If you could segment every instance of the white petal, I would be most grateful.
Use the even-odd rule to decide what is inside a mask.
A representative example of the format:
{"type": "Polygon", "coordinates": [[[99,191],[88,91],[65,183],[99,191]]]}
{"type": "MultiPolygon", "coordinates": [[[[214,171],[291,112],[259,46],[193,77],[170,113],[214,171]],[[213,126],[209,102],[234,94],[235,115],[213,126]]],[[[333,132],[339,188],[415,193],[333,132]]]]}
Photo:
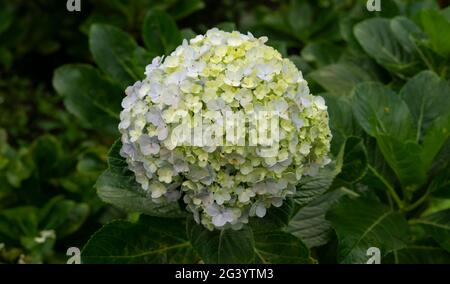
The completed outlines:
{"type": "Polygon", "coordinates": [[[162,127],[158,127],[157,132],[158,130],[158,140],[163,141],[161,140],[165,140],[168,136],[168,128],[164,126],[162,127]]]}
{"type": "Polygon", "coordinates": [[[225,225],[227,221],[222,214],[221,214],[214,216],[212,219],[212,223],[217,227],[221,227],[225,225]]]}
{"type": "Polygon", "coordinates": [[[131,108],[135,103],[137,100],[137,96],[133,95],[127,95],[123,100],[121,104],[122,108],[127,109],[131,108]]]}
{"type": "Polygon", "coordinates": [[[218,215],[220,214],[219,207],[218,209],[217,205],[213,204],[209,206],[206,209],[207,214],[213,217],[218,215]]]}
{"type": "Polygon", "coordinates": [[[259,203],[256,208],[256,215],[261,218],[265,216],[266,214],[266,210],[267,212],[266,208],[263,203],[259,203]]]}

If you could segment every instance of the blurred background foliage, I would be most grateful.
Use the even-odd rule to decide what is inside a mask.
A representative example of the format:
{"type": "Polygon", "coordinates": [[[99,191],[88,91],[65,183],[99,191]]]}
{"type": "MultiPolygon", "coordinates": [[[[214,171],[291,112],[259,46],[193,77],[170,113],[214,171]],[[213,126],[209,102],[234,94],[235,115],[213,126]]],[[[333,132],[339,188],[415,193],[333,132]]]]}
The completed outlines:
{"type": "MultiPolygon", "coordinates": [[[[92,119],[80,110],[80,102],[71,100],[71,91],[55,77],[52,85],[54,70],[62,65],[75,62],[92,65],[96,62],[103,71],[102,60],[104,49],[93,42],[94,24],[105,24],[127,34],[122,39],[132,46],[145,46],[146,49],[136,47],[136,55],[143,64],[154,56],[169,53],[184,39],[200,34],[213,27],[229,30],[250,31],[256,36],[269,36],[269,43],[294,62],[308,79],[312,92],[316,94],[327,92],[329,105],[335,103],[342,109],[342,102],[334,102],[336,95],[347,95],[359,81],[380,81],[398,91],[408,79],[424,69],[432,70],[448,81],[450,74],[448,56],[450,52],[450,30],[442,26],[437,36],[428,18],[440,18],[450,28],[450,9],[440,10],[448,5],[448,1],[418,0],[382,0],[382,12],[367,12],[366,1],[350,0],[221,0],[82,0],[82,12],[67,12],[65,0],[1,0],[0,5],[0,263],[65,263],[67,248],[73,246],[82,247],[93,233],[106,223],[117,218],[135,218],[134,214],[128,214],[103,203],[97,196],[94,187],[95,181],[106,167],[107,151],[117,136],[115,125],[117,118],[92,119]],[[406,35],[401,42],[412,50],[383,40],[390,34],[378,34],[378,47],[366,46],[360,42],[369,42],[372,38],[360,39],[367,33],[354,32],[355,24],[370,18],[394,19],[400,15],[404,17],[396,20],[399,27],[405,27],[404,34],[414,34],[414,42],[406,35]],[[376,48],[388,50],[388,55],[377,53],[376,48]],[[423,10],[432,11],[424,15],[423,10]]],[[[84,66],[86,72],[104,82],[103,90],[120,93],[131,80],[127,77],[120,80],[110,74],[104,74],[84,66]]],[[[333,151],[336,155],[345,138],[334,132],[333,151]]],[[[436,203],[430,212],[449,207],[447,199],[436,203]]],[[[324,262],[333,257],[320,250],[316,251],[324,262]]],[[[141,78],[144,65],[137,64],[136,75],[141,78]]],[[[445,189],[448,184],[448,172],[439,186],[445,189]]],[[[393,172],[383,166],[385,176],[394,176],[393,172]]],[[[448,198],[448,194],[440,189],[440,197],[448,198]]],[[[90,85],[78,87],[89,92],[90,85]]],[[[375,152],[371,158],[375,160],[381,155],[375,152]]],[[[373,139],[366,137],[367,143],[374,143],[373,139]]]]}

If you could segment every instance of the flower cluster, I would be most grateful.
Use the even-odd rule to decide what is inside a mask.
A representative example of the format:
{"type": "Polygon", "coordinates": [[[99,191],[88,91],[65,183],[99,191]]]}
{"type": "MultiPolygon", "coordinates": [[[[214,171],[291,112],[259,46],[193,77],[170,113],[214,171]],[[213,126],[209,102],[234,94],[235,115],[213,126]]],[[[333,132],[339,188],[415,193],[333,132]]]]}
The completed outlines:
{"type": "MultiPolygon", "coordinates": [[[[146,78],[127,88],[125,97],[122,103],[121,121],[119,127],[122,134],[122,144],[121,155],[126,159],[130,169],[135,173],[136,180],[155,202],[174,201],[182,197],[188,210],[192,212],[196,221],[208,228],[240,228],[252,216],[263,217],[270,206],[281,206],[286,197],[295,193],[297,183],[303,175],[315,175],[320,167],[327,164],[331,136],[328,124],[327,108],[322,97],[311,95],[306,82],[294,64],[270,46],[265,45],[267,37],[255,38],[252,34],[230,33],[212,28],[204,35],[199,35],[189,41],[184,40],[182,45],[165,58],[156,58],[146,68],[146,78]],[[245,145],[233,143],[227,138],[221,139],[220,134],[227,123],[225,112],[240,112],[249,117],[265,110],[269,117],[277,116],[279,126],[271,145],[245,145]],[[191,132],[200,124],[193,117],[201,117],[201,125],[209,127],[215,133],[214,138],[224,143],[202,146],[186,143],[177,143],[180,130],[191,132]],[[190,123],[179,124],[181,119],[190,123]]],[[[242,129],[250,127],[249,121],[237,126],[242,129]]]]}

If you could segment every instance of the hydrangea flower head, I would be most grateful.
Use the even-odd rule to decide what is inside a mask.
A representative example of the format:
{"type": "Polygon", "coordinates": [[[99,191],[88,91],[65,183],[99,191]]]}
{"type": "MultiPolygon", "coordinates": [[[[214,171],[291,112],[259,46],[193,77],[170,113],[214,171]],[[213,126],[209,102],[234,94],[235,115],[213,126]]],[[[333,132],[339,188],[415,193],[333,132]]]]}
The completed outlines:
{"type": "Polygon", "coordinates": [[[281,54],[272,47],[265,45],[267,38],[256,38],[250,33],[246,35],[236,32],[226,32],[211,28],[205,35],[199,35],[183,44],[165,58],[155,58],[145,71],[146,78],[127,88],[122,104],[121,121],[119,127],[122,134],[122,145],[121,153],[134,173],[137,181],[155,202],[184,200],[187,209],[192,212],[195,220],[210,229],[231,227],[237,230],[253,216],[263,217],[270,206],[280,207],[288,196],[295,194],[297,182],[305,175],[316,175],[319,168],[330,162],[329,155],[331,134],[329,129],[327,107],[322,97],[311,95],[302,74],[291,61],[282,58],[281,54]]]}

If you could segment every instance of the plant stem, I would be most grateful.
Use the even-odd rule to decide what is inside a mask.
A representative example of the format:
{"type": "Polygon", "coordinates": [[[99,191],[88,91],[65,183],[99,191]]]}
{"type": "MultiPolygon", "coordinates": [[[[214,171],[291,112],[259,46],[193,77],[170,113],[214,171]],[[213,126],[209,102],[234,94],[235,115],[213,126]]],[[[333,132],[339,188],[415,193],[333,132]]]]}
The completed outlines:
{"type": "Polygon", "coordinates": [[[420,197],[417,201],[403,209],[406,211],[411,211],[415,209],[423,203],[428,197],[431,191],[431,190],[428,189],[424,195],[420,197]]]}
{"type": "Polygon", "coordinates": [[[437,73],[434,69],[432,65],[428,60],[426,57],[417,45],[415,45],[417,51],[423,61],[427,66],[428,68],[429,69],[434,72],[437,73]]]}
{"type": "Polygon", "coordinates": [[[402,209],[404,206],[402,201],[391,184],[373,167],[369,164],[368,167],[372,172],[386,187],[397,204],[400,209],[402,209]]]}

